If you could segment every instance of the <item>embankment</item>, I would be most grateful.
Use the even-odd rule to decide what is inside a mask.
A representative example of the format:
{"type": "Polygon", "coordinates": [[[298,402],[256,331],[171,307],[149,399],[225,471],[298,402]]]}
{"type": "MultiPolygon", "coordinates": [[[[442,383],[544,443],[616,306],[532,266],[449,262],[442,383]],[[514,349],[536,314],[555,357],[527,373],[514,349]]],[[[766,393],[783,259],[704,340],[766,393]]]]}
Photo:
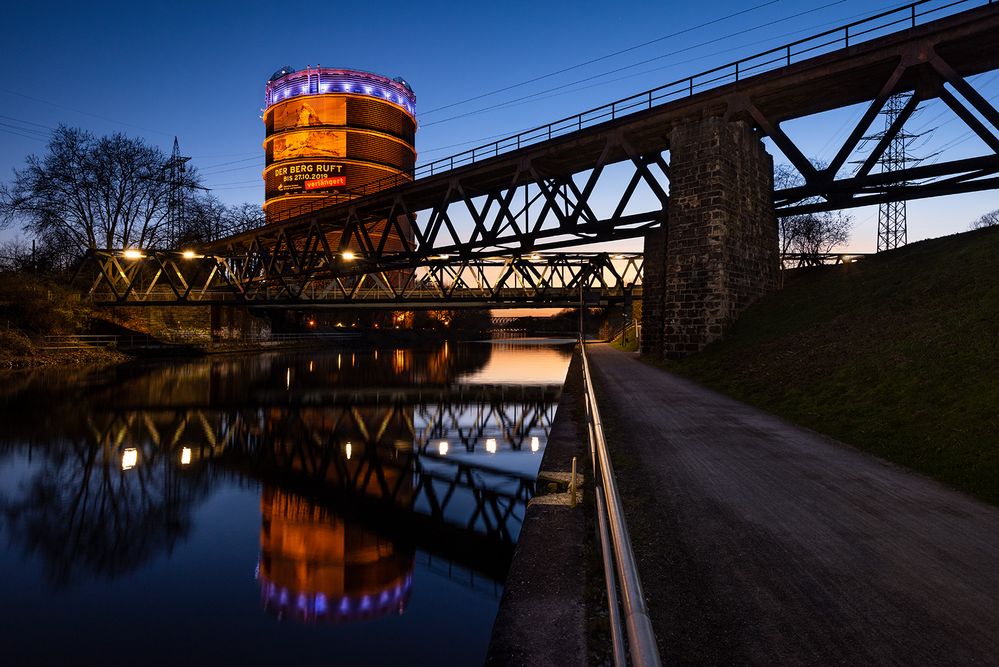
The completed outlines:
{"type": "Polygon", "coordinates": [[[751,307],[720,342],[685,360],[662,364],[671,371],[898,464],[906,466],[994,504],[999,504],[999,317],[999,228],[991,228],[918,243],[847,265],[818,267],[789,272],[784,289],[751,307]]]}

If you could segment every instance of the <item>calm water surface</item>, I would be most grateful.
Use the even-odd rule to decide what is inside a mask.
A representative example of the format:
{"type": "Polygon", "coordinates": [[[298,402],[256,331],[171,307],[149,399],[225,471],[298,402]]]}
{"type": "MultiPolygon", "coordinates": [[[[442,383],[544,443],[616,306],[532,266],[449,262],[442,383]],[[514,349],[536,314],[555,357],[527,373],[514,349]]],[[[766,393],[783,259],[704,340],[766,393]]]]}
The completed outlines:
{"type": "Polygon", "coordinates": [[[0,636],[5,664],[251,663],[256,664],[482,664],[513,549],[547,439],[571,349],[563,345],[448,344],[427,349],[349,348],[131,365],[96,373],[71,370],[5,377],[0,392],[0,636]]]}

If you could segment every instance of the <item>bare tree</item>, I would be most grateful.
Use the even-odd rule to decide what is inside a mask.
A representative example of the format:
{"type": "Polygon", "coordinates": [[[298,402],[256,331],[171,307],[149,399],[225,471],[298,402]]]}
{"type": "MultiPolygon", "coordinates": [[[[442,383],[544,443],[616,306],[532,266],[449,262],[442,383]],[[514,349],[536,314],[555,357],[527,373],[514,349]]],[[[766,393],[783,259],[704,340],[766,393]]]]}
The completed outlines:
{"type": "MultiPolygon", "coordinates": [[[[782,216],[778,218],[778,228],[781,255],[796,254],[808,258],[831,252],[836,247],[846,244],[849,240],[853,224],[852,216],[839,211],[782,216]]],[[[797,170],[786,164],[778,164],[774,170],[774,189],[778,190],[802,185],[803,180],[797,170]]],[[[819,170],[825,166],[813,161],[819,170]]],[[[801,203],[809,203],[818,199],[814,198],[801,203]]]]}
{"type": "Polygon", "coordinates": [[[999,209],[997,209],[984,214],[969,225],[969,229],[980,229],[990,227],[999,226],[999,209]]]}
{"type": "Polygon", "coordinates": [[[235,206],[229,208],[229,226],[227,230],[228,234],[237,234],[251,230],[260,227],[265,223],[265,219],[262,208],[258,205],[247,202],[239,205],[235,206]]]}
{"type": "MultiPolygon", "coordinates": [[[[78,249],[152,247],[164,240],[171,184],[167,176],[167,155],[138,138],[131,138],[119,133],[99,138],[83,130],[60,126],[53,133],[44,156],[28,156],[24,169],[15,169],[12,185],[0,189],[0,219],[7,223],[17,221],[27,230],[51,243],[67,243],[78,249]]],[[[179,185],[186,188],[195,185],[193,180],[179,185]]],[[[184,177],[189,180],[197,178],[191,174],[184,177]]]]}
{"type": "Polygon", "coordinates": [[[262,210],[258,205],[247,203],[236,205],[225,205],[212,194],[205,194],[191,199],[186,203],[184,220],[180,234],[181,243],[195,244],[213,241],[234,234],[240,233],[260,226],[265,222],[262,210]]]}

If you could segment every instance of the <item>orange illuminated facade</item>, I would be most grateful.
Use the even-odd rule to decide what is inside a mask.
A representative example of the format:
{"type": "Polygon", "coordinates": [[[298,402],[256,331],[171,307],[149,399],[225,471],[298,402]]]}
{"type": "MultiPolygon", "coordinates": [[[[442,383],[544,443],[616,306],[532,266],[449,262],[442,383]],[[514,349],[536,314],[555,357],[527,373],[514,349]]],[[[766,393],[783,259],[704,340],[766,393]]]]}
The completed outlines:
{"type": "Polygon", "coordinates": [[[305,622],[351,622],[402,613],[410,596],[415,558],[415,550],[401,547],[354,522],[346,521],[296,495],[264,486],[261,500],[262,526],[260,544],[259,578],[264,607],[277,616],[305,622]]]}
{"type": "Polygon", "coordinates": [[[318,67],[295,71],[286,66],[274,74],[266,85],[264,121],[265,125],[265,197],[264,210],[269,222],[281,220],[336,200],[335,195],[349,196],[360,188],[379,188],[410,179],[416,158],[415,145],[415,95],[406,81],[357,70],[318,67]]]}

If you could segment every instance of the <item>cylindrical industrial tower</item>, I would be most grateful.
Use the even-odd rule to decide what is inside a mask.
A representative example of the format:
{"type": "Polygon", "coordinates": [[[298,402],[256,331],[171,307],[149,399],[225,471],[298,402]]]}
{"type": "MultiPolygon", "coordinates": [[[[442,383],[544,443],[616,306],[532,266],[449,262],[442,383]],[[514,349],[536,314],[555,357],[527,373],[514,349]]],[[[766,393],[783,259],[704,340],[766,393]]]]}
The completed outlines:
{"type": "Polygon", "coordinates": [[[267,82],[265,95],[266,159],[264,172],[265,190],[264,209],[268,223],[285,219],[314,206],[336,202],[332,194],[347,194],[365,186],[387,187],[409,179],[415,164],[415,95],[407,82],[400,78],[392,79],[364,71],[318,67],[296,71],[289,67],[280,68],[267,82]]]}

